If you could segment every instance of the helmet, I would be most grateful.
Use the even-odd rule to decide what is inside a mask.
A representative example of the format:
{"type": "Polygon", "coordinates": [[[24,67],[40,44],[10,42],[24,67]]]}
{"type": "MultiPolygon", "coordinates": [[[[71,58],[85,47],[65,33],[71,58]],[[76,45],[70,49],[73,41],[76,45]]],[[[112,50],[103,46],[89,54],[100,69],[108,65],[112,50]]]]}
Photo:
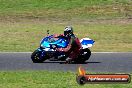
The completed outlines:
{"type": "Polygon", "coordinates": [[[64,30],[64,36],[69,37],[73,35],[73,28],[70,26],[66,26],[64,30]]]}

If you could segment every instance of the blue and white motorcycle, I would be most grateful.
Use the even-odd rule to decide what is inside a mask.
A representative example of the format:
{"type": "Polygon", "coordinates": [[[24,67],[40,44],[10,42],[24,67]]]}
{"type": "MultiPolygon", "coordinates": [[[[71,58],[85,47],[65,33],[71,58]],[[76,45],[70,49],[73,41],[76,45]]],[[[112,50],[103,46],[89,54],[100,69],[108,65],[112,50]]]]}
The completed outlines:
{"type": "MultiPolygon", "coordinates": [[[[57,38],[54,37],[54,35],[49,35],[45,37],[41,40],[40,45],[40,47],[33,52],[31,56],[32,61],[35,63],[41,63],[45,61],[45,60],[56,61],[65,61],[67,57],[68,57],[66,53],[62,51],[56,51],[55,47],[56,48],[65,48],[67,47],[69,42],[68,41],[64,36],[61,36],[57,38]]],[[[80,50],[80,55],[78,55],[78,58],[74,59],[74,61],[72,62],[77,63],[83,63],[90,58],[91,54],[91,52],[89,48],[92,47],[93,43],[94,45],[94,40],[93,40],[89,38],[83,38],[80,40],[82,47],[80,50]]]]}

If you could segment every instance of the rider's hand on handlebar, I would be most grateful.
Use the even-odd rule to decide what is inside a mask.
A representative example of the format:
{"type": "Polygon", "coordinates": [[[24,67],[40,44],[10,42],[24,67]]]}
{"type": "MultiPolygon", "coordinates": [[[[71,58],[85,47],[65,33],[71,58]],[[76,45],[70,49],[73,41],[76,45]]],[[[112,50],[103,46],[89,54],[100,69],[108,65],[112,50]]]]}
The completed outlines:
{"type": "Polygon", "coordinates": [[[56,48],[56,51],[64,51],[63,48],[56,48]]]}

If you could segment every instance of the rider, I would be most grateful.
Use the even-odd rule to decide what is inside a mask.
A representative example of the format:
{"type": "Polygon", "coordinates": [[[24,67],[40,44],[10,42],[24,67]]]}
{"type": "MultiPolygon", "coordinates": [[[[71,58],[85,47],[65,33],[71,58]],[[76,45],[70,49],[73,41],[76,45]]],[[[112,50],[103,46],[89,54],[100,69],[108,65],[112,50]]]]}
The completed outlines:
{"type": "Polygon", "coordinates": [[[74,29],[70,26],[66,26],[64,30],[64,35],[62,36],[65,36],[69,41],[69,43],[67,47],[65,48],[56,49],[59,51],[63,51],[66,52],[68,57],[67,57],[66,61],[67,63],[71,63],[71,61],[75,59],[75,57],[76,59],[79,54],[80,48],[81,48],[81,44],[78,38],[74,35],[73,30],[74,29]]]}

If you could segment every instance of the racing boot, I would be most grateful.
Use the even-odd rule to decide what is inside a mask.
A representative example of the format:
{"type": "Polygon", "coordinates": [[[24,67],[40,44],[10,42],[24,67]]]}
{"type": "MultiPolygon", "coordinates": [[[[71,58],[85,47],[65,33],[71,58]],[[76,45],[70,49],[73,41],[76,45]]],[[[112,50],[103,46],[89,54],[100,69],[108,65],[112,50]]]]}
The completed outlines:
{"type": "Polygon", "coordinates": [[[69,58],[66,59],[66,63],[64,64],[71,64],[72,62],[72,58],[67,57],[69,58]]]}

